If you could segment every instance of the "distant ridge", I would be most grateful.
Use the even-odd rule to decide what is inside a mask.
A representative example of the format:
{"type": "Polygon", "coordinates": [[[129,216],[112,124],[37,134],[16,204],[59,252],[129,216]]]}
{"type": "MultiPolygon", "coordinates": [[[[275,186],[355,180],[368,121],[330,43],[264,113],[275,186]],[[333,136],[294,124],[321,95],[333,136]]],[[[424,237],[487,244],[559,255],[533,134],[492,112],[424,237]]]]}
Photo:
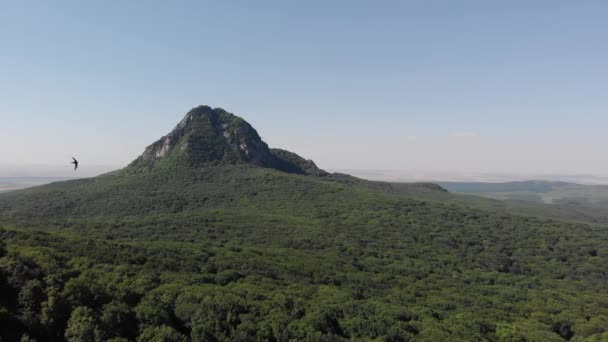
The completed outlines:
{"type": "Polygon", "coordinates": [[[291,152],[278,149],[270,149],[251,125],[241,118],[220,108],[212,108],[208,106],[200,106],[190,110],[179,124],[168,134],[146,148],[144,152],[125,169],[126,172],[146,172],[158,169],[187,168],[196,168],[208,166],[232,164],[249,164],[262,167],[271,168],[290,173],[320,176],[326,175],[326,172],[318,168],[312,160],[307,160],[291,152]]]}

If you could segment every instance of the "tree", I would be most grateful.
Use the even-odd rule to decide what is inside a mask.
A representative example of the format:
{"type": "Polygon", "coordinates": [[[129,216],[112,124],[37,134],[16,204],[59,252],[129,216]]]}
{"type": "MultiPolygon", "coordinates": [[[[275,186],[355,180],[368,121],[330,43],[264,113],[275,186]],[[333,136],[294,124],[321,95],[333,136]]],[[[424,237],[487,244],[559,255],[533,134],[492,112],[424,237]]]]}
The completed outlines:
{"type": "Polygon", "coordinates": [[[63,338],[63,334],[66,328],[70,315],[70,304],[61,296],[60,291],[56,288],[52,287],[47,290],[47,300],[41,304],[41,323],[49,340],[59,340],[63,338]]]}
{"type": "Polygon", "coordinates": [[[77,307],[71,314],[65,334],[66,341],[83,342],[93,342],[100,341],[99,334],[99,330],[95,321],[94,313],[90,308],[84,307],[77,307]]]}
{"type": "Polygon", "coordinates": [[[137,321],[134,313],[127,304],[117,301],[112,301],[103,307],[100,317],[100,326],[105,338],[122,337],[133,339],[137,336],[137,321]]]}
{"type": "Polygon", "coordinates": [[[183,342],[187,341],[186,337],[178,332],[174,329],[165,325],[161,325],[163,326],[149,327],[145,328],[141,333],[137,340],[139,342],[183,342]]]}
{"type": "Polygon", "coordinates": [[[29,332],[37,336],[40,332],[40,309],[42,303],[45,299],[43,284],[37,279],[27,281],[23,287],[19,290],[18,300],[20,319],[27,328],[29,332]]]}

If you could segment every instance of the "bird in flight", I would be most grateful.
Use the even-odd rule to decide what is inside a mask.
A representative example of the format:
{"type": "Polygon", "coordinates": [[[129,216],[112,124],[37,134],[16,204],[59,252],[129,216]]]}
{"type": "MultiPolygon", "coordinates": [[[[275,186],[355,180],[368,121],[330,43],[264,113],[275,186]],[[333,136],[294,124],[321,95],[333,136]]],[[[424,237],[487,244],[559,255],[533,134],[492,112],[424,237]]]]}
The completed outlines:
{"type": "Polygon", "coordinates": [[[72,156],[73,162],[70,163],[74,164],[74,171],[78,168],[79,162],[73,157],[72,156]]]}

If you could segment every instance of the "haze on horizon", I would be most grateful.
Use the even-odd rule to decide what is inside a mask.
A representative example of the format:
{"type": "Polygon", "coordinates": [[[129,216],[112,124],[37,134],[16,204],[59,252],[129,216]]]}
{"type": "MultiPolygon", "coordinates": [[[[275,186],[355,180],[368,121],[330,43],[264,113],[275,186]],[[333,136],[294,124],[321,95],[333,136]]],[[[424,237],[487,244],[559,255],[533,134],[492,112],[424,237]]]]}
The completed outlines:
{"type": "Polygon", "coordinates": [[[171,130],[189,109],[202,103],[223,108],[249,121],[270,146],[289,149],[315,161],[322,169],[401,170],[463,174],[567,174],[608,175],[608,161],[604,150],[608,143],[608,97],[604,96],[608,80],[608,24],[608,3],[601,1],[570,2],[566,1],[508,2],[466,1],[382,1],[378,2],[350,1],[285,3],[277,1],[247,2],[108,2],[93,4],[74,1],[5,3],[0,14],[0,171],[65,176],[71,172],[71,155],[82,160],[82,175],[92,175],[125,165],[142,152],[146,146],[171,130]]]}

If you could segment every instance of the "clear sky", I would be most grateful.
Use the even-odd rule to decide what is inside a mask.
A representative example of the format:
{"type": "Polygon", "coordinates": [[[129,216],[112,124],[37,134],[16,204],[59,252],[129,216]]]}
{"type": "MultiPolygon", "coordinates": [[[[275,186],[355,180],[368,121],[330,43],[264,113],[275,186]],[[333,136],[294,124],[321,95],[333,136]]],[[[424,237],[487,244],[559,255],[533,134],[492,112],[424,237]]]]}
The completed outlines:
{"type": "Polygon", "coordinates": [[[191,107],[201,104],[224,108],[248,120],[270,146],[289,149],[315,161],[320,167],[330,169],[377,169],[470,172],[608,174],[608,1],[449,1],[276,1],[1,1],[0,16],[0,166],[66,165],[74,154],[84,165],[124,166],[152,142],[169,131],[191,107]]]}

